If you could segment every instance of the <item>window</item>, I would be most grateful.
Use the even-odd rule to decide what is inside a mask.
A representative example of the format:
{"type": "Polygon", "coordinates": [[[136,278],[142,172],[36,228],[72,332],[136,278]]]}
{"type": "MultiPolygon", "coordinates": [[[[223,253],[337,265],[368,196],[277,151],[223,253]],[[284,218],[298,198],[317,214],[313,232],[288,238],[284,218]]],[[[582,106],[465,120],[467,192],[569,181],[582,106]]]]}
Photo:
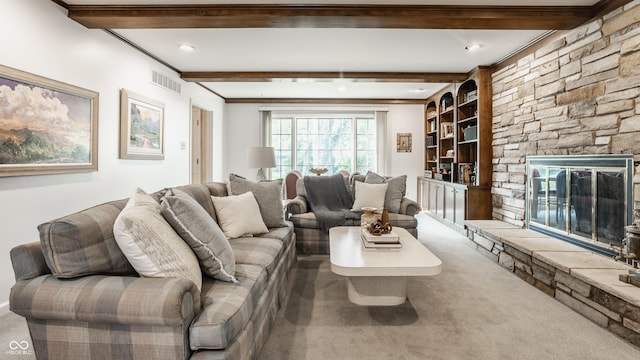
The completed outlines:
{"type": "Polygon", "coordinates": [[[308,176],[310,168],[328,168],[328,174],[334,174],[341,170],[364,173],[377,170],[377,130],[375,114],[371,112],[364,114],[329,114],[316,115],[302,114],[298,115],[286,114],[272,114],[271,123],[270,146],[274,147],[276,155],[276,168],[272,170],[272,178],[284,178],[289,171],[296,169],[308,176]]]}

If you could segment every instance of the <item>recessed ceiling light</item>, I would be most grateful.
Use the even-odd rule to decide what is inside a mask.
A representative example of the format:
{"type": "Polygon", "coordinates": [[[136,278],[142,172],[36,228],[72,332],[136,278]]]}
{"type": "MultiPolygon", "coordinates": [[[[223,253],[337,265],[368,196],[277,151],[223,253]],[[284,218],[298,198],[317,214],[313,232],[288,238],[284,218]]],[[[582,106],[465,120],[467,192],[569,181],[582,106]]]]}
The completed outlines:
{"type": "Polygon", "coordinates": [[[179,46],[180,50],[181,50],[185,51],[190,52],[195,50],[195,47],[193,45],[189,44],[182,44],[179,46]]]}
{"type": "Polygon", "coordinates": [[[416,89],[411,89],[410,92],[415,93],[421,93],[426,92],[426,89],[422,88],[414,88],[416,89]]]}
{"type": "Polygon", "coordinates": [[[473,44],[468,44],[465,48],[466,51],[473,51],[477,50],[481,48],[481,44],[477,43],[471,43],[473,44]]]}

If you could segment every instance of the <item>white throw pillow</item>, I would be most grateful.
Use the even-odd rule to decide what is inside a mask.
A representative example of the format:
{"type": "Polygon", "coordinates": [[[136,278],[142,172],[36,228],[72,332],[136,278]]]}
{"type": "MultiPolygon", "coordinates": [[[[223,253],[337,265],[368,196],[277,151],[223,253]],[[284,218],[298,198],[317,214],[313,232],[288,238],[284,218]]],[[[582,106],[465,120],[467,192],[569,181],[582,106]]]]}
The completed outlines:
{"type": "Polygon", "coordinates": [[[200,290],[202,285],[202,275],[198,260],[189,246],[173,229],[160,213],[160,205],[149,195],[138,189],[115,220],[114,227],[114,236],[118,245],[138,274],[144,277],[169,278],[183,278],[191,280],[200,290]]]}
{"type": "Polygon", "coordinates": [[[382,210],[384,206],[386,192],[388,185],[387,183],[381,184],[370,184],[358,181],[355,181],[355,198],[352,211],[360,211],[364,207],[373,207],[382,210]]]}
{"type": "Polygon", "coordinates": [[[227,237],[232,239],[248,235],[267,233],[268,229],[263,221],[258,204],[252,192],[247,192],[239,195],[233,195],[220,197],[212,196],[212,198],[218,222],[224,233],[227,237]]]}

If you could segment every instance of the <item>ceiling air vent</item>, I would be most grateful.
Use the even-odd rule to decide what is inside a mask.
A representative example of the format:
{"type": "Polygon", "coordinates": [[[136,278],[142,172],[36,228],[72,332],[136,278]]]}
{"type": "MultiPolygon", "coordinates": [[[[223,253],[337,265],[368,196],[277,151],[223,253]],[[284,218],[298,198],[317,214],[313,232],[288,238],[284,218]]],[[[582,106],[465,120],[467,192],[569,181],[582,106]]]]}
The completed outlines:
{"type": "Polygon", "coordinates": [[[152,70],[152,83],[159,86],[174,92],[181,94],[181,85],[178,81],[171,78],[165,75],[154,70],[152,70]]]}

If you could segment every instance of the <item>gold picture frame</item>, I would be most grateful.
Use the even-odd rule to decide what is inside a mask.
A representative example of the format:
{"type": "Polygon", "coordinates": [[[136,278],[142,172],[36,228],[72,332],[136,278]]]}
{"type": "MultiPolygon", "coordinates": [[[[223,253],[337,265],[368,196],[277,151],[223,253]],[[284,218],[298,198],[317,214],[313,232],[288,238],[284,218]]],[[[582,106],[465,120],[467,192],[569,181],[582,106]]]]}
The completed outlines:
{"type": "Polygon", "coordinates": [[[119,157],[122,159],[140,159],[163,160],[165,156],[164,149],[164,103],[149,98],[125,89],[121,89],[120,114],[120,148],[119,157]]]}
{"type": "Polygon", "coordinates": [[[93,91],[6,66],[0,65],[0,103],[4,104],[0,116],[0,177],[88,172],[98,171],[98,113],[99,93],[93,91]]]}
{"type": "Polygon", "coordinates": [[[397,133],[397,152],[412,152],[412,134],[410,133],[397,133]]]}

